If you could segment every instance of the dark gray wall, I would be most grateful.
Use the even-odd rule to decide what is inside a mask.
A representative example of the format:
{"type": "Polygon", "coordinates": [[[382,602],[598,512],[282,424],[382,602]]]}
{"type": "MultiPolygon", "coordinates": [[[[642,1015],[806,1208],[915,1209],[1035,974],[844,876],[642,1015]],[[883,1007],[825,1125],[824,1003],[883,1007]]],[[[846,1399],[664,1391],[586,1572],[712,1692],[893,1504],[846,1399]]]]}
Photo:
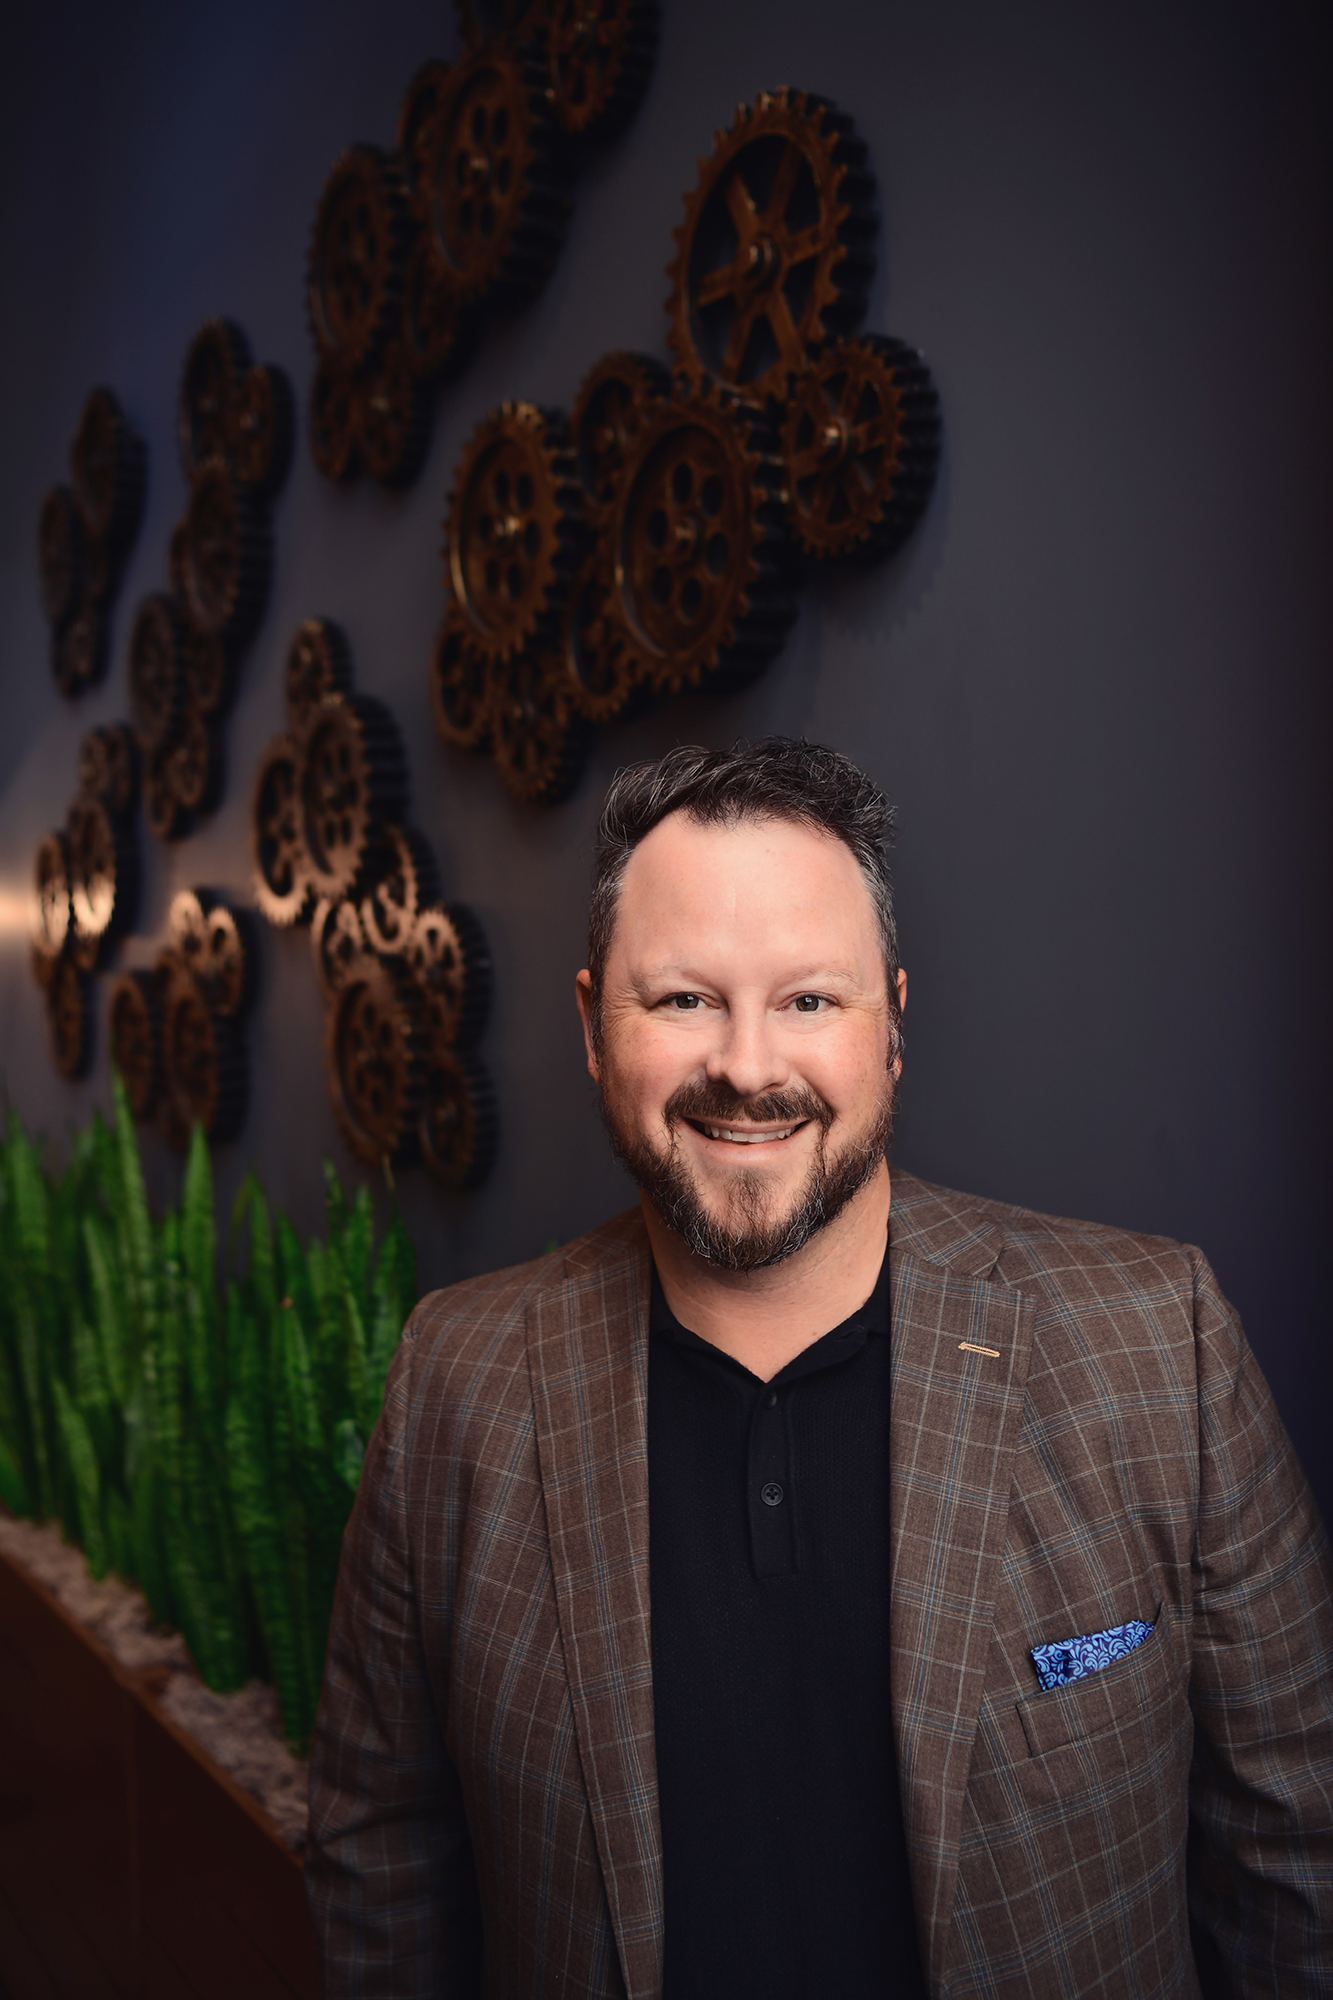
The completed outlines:
{"type": "MultiPolygon", "coordinates": [[[[149,849],[144,935],[124,958],[147,961],[175,886],[247,887],[246,797],[257,754],[281,721],[279,666],[290,631],[312,612],[345,622],[362,684],[390,701],[409,744],[416,814],[437,849],[448,892],[476,905],[496,953],[499,1002],[486,1046],[506,1120],[499,1170],[479,1196],[452,1200],[410,1175],[403,1196],[431,1282],[528,1255],[629,1199],[600,1137],[573,1016],[590,832],[602,786],[618,762],[686,740],[802,729],[855,754],[901,806],[897,875],[912,1001],[901,1158],[926,1174],[989,1194],[1198,1240],[1239,1305],[1316,1479],[1328,1495],[1327,1132],[1327,676],[1331,617],[1329,307],[1320,53],[1304,16],[1286,5],[899,4],[899,0],[668,0],[659,69],[637,125],[582,181],[567,251],[545,296],[495,335],[443,408],[426,474],[405,498],[322,484],[303,449],[276,514],[276,584],[229,732],[232,785],[216,820],[178,850],[149,849]],[[503,395],[568,404],[588,364],[618,344],[664,351],[664,265],[694,164],[739,99],[786,81],[831,93],[868,136],[881,185],[882,259],[868,322],[922,346],[942,390],[947,442],[940,486],[919,536],[893,566],[811,587],[786,652],[745,698],[683,701],[603,738],[581,793],[553,813],[509,804],[490,767],[447,754],[431,733],[425,665],[441,604],[438,552],[443,492],[461,440],[503,395]]],[[[300,283],[313,208],[326,168],[349,139],[389,139],[404,83],[419,59],[456,46],[446,0],[264,0],[99,7],[69,1],[9,19],[0,124],[4,163],[0,503],[0,915],[0,1056],[10,1097],[30,1124],[57,1135],[108,1098],[105,1059],[78,1089],[53,1075],[22,933],[37,835],[62,817],[82,731],[124,712],[128,610],[158,581],[184,489],[171,437],[175,382],[188,337],[206,315],[229,312],[306,393],[312,371],[300,283]],[[150,441],[151,491],[105,687],[71,709],[53,692],[33,576],[34,521],[95,380],[115,385],[150,441]]],[[[225,1194],[251,1162],[306,1227],[318,1223],[321,1152],[345,1161],[325,1098],[319,1005],[303,938],[266,934],[250,1123],[217,1163],[225,1194]]]]}

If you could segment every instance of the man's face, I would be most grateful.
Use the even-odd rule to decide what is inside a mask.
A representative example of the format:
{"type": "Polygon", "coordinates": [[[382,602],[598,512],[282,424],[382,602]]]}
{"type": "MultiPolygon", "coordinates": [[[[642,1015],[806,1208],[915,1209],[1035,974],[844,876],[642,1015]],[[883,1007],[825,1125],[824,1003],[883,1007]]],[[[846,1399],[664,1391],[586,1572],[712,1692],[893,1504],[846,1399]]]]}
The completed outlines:
{"type": "MultiPolygon", "coordinates": [[[[634,851],[625,871],[603,983],[601,1050],[587,1049],[614,1145],[664,1220],[711,1262],[735,1270],[755,1269],[793,1254],[878,1172],[891,1127],[898,1066],[880,935],[869,890],[851,853],[839,840],[808,827],[774,820],[706,827],[677,812],[659,824],[634,851]]],[[[590,987],[582,972],[578,995],[587,1028],[590,987]]]]}

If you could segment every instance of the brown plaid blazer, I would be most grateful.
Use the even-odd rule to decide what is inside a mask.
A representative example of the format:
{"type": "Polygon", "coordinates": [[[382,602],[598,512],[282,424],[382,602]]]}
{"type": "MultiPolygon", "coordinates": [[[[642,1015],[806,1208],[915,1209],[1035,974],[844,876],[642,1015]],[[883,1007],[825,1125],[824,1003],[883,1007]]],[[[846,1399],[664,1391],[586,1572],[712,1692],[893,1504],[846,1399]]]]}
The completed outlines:
{"type": "MultiPolygon", "coordinates": [[[[1333,1621],[1327,1553],[1311,1498],[1238,1324],[1199,1253],[1168,1241],[1039,1215],[947,1192],[895,1173],[891,1223],[892,1704],[919,1931],[934,1998],[1333,1994],[1333,1621]],[[1069,1686],[1041,1693],[1028,1649],[1133,1620],[1155,1626],[1139,1650],[1069,1686]]],[[[645,1399],[650,1253],[636,1210],[541,1260],[429,1295],[405,1330],[345,1545],[314,1763],[308,1879],[330,1996],[655,1997],[661,1988],[662,1894],[651,1676],[645,1399]]]]}

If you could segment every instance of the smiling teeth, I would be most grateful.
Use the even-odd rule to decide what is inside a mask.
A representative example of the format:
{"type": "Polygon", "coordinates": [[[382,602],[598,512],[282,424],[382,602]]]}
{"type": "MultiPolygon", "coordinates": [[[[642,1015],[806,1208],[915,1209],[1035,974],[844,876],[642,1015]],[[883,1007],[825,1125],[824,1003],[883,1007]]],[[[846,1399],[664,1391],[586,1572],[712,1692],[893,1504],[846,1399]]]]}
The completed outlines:
{"type": "Polygon", "coordinates": [[[750,1134],[722,1128],[705,1127],[708,1136],[712,1139],[742,1144],[754,1144],[789,1138],[797,1127],[793,1126],[782,1130],[768,1131],[750,1134]]]}

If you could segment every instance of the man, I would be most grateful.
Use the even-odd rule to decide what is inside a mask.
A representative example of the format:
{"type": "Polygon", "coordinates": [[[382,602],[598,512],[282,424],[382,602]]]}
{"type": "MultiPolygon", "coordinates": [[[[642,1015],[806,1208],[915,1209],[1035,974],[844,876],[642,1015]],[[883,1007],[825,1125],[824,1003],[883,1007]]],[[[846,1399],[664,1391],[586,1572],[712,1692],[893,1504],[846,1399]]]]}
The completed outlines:
{"type": "Polygon", "coordinates": [[[1327,1555],[1314,1508],[1245,1339],[1197,1251],[948,1193],[887,1169],[904,997],[883,848],[889,814],[874,787],[834,752],[778,739],[720,754],[686,748],[618,775],[603,810],[581,1012],[610,1138],[641,1189],[640,1206],[543,1260],[428,1296],[405,1329],[345,1547],[314,1765],[309,1883],[331,1994],[842,2000],[871,1996],[1291,1995],[1333,1991],[1333,1616],[1327,1555]]]}

